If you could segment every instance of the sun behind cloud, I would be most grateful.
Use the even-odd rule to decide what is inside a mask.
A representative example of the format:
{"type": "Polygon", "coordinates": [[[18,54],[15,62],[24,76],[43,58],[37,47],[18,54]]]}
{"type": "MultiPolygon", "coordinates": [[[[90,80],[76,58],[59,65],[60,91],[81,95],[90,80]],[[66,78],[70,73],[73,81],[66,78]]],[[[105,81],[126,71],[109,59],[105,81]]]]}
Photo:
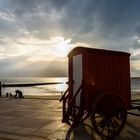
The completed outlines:
{"type": "Polygon", "coordinates": [[[60,36],[55,37],[51,37],[48,39],[40,39],[30,36],[26,36],[28,37],[23,37],[18,39],[14,41],[13,40],[9,40],[9,44],[10,44],[14,45],[15,51],[11,51],[14,49],[9,46],[7,50],[5,50],[7,54],[11,54],[10,55],[15,57],[18,56],[26,56],[26,60],[31,61],[39,61],[48,60],[57,59],[66,58],[66,57],[68,53],[74,46],[74,44],[72,44],[72,40],[70,39],[65,39],[64,37],[60,36]]]}

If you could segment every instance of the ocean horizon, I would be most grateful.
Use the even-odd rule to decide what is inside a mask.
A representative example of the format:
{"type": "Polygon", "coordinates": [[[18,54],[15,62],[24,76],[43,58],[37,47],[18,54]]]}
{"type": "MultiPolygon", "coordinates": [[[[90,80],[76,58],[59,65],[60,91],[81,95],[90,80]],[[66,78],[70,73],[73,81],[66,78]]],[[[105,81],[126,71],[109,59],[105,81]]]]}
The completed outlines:
{"type": "Polygon", "coordinates": [[[0,82],[1,80],[2,84],[20,84],[37,83],[45,83],[49,82],[47,83],[53,82],[51,83],[56,82],[62,82],[62,84],[48,85],[43,85],[27,87],[8,87],[2,88],[2,95],[4,95],[5,96],[7,92],[9,93],[11,92],[13,96],[15,94],[15,90],[17,90],[17,89],[22,91],[24,95],[33,95],[37,96],[52,95],[61,95],[61,93],[65,91],[67,87],[66,81],[67,83],[67,77],[2,77],[1,79],[0,77],[0,82]]]}
{"type": "MultiPolygon", "coordinates": [[[[29,87],[8,87],[2,88],[2,95],[5,96],[7,92],[12,93],[13,95],[15,94],[15,90],[17,90],[17,89],[22,91],[24,95],[33,95],[37,96],[52,95],[59,95],[66,90],[68,85],[65,83],[68,81],[68,77],[1,77],[0,80],[3,84],[20,84],[35,83],[39,83],[56,82],[62,82],[62,84],[48,85],[33,86],[29,87]]],[[[134,93],[140,93],[140,77],[132,77],[131,80],[131,92],[134,93]]]]}

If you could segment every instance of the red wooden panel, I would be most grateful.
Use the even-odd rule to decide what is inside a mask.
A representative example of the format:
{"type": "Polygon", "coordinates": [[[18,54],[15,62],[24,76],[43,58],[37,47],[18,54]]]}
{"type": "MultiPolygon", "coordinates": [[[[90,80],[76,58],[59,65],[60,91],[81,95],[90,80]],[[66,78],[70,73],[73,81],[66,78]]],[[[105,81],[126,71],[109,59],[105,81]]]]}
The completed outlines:
{"type": "MultiPolygon", "coordinates": [[[[131,107],[131,98],[130,79],[130,72],[129,55],[128,53],[118,52],[106,50],[82,48],[83,47],[78,47],[71,51],[68,56],[69,58],[69,76],[70,82],[72,79],[72,57],[75,55],[82,53],[83,55],[83,79],[84,89],[82,98],[83,98],[84,107],[88,110],[96,100],[97,94],[99,94],[102,92],[110,92],[114,93],[114,92],[120,96],[121,96],[127,108],[131,107]]],[[[72,94],[72,93],[73,92],[69,93],[72,94]]]]}

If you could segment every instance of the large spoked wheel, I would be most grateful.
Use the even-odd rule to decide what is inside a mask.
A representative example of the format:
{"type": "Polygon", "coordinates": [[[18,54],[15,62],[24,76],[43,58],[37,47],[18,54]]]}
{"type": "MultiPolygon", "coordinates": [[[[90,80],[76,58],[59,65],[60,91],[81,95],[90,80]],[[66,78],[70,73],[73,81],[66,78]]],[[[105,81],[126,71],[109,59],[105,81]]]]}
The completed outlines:
{"type": "Polygon", "coordinates": [[[64,118],[63,122],[65,122],[71,126],[75,127],[80,123],[81,123],[89,117],[89,113],[85,110],[80,107],[81,106],[76,106],[73,102],[69,102],[69,98],[66,98],[64,104],[63,103],[64,107],[64,118]]]}
{"type": "Polygon", "coordinates": [[[98,135],[102,137],[106,137],[108,139],[112,138],[119,134],[121,132],[125,125],[127,118],[127,112],[125,106],[121,97],[113,93],[114,94],[108,93],[103,93],[98,97],[93,106],[93,110],[91,114],[91,121],[95,131],[98,135]]]}

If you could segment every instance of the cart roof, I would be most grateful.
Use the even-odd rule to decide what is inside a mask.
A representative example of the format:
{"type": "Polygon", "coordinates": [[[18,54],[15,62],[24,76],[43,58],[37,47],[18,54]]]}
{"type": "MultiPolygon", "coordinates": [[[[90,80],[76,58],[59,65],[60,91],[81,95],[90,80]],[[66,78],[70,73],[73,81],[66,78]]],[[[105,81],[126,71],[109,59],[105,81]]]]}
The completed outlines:
{"type": "Polygon", "coordinates": [[[89,53],[89,54],[94,53],[98,53],[109,54],[113,55],[111,54],[118,55],[123,55],[124,56],[125,55],[130,56],[130,53],[123,52],[119,51],[108,50],[102,49],[93,48],[81,47],[76,47],[70,51],[68,55],[68,57],[70,57],[78,54],[89,53]]]}

